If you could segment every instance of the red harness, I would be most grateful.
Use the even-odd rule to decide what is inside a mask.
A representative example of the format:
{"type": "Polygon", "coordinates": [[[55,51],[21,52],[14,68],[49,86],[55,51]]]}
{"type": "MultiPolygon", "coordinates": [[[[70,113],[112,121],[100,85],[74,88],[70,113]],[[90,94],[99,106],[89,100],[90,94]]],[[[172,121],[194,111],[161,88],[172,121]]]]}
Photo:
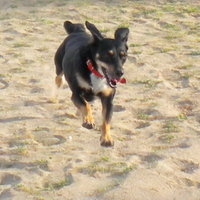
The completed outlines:
{"type": "MultiPolygon", "coordinates": [[[[98,77],[103,78],[105,78],[105,76],[104,76],[95,69],[92,64],[91,60],[87,60],[87,66],[90,71],[95,75],[98,77]]],[[[124,83],[122,84],[126,83],[126,79],[125,78],[121,78],[118,80],[114,80],[117,82],[124,83]]]]}

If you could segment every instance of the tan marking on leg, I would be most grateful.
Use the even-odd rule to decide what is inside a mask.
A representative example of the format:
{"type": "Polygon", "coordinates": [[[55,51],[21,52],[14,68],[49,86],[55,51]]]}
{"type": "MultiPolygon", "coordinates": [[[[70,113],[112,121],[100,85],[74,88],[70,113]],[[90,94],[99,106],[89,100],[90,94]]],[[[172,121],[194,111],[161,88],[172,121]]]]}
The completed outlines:
{"type": "Polygon", "coordinates": [[[81,110],[83,117],[83,127],[90,129],[94,128],[95,124],[94,123],[94,119],[92,115],[92,110],[90,104],[86,102],[86,106],[83,106],[82,105],[81,110]]]}
{"type": "Polygon", "coordinates": [[[55,82],[58,88],[60,88],[62,84],[62,79],[63,73],[61,74],[57,76],[56,75],[55,82]]]}
{"type": "Polygon", "coordinates": [[[103,122],[102,129],[102,134],[100,140],[102,146],[107,146],[105,147],[113,146],[114,144],[113,140],[110,134],[110,124],[106,123],[108,122],[103,122]]]}

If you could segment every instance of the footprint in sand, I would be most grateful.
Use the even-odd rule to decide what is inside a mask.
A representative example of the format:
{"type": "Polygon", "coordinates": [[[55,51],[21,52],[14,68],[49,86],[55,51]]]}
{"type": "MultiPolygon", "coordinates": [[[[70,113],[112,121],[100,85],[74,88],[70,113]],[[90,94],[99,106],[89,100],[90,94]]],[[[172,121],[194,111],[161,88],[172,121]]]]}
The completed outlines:
{"type": "Polygon", "coordinates": [[[181,179],[181,181],[188,187],[195,187],[199,189],[200,187],[200,183],[195,181],[188,178],[181,179]]]}
{"type": "Polygon", "coordinates": [[[113,111],[116,112],[121,112],[126,110],[125,107],[124,107],[120,105],[114,105],[113,111]]]}
{"type": "Polygon", "coordinates": [[[191,174],[195,172],[195,170],[199,169],[199,164],[197,163],[193,163],[195,162],[185,160],[181,160],[180,162],[181,170],[182,171],[188,174],[191,174]]]}
{"type": "Polygon", "coordinates": [[[13,196],[10,190],[11,189],[7,189],[3,190],[0,194],[0,200],[11,200],[13,196]]]}
{"type": "Polygon", "coordinates": [[[181,143],[175,146],[176,147],[183,149],[191,147],[192,146],[184,142],[182,143],[181,143]]]}
{"type": "Polygon", "coordinates": [[[36,87],[32,88],[30,92],[33,93],[40,93],[44,92],[44,89],[39,87],[36,87]]]}
{"type": "Polygon", "coordinates": [[[40,81],[40,80],[32,78],[32,79],[29,80],[29,83],[33,83],[33,84],[41,82],[40,81]]]}
{"type": "Polygon", "coordinates": [[[66,140],[63,136],[59,135],[52,135],[45,132],[44,134],[44,132],[40,132],[40,133],[35,134],[35,140],[40,143],[41,143],[45,146],[49,146],[62,144],[62,143],[66,142],[66,140]]]}
{"type": "Polygon", "coordinates": [[[0,185],[16,185],[20,183],[21,182],[21,178],[18,176],[11,174],[6,174],[1,178],[0,185]]]}
{"type": "Polygon", "coordinates": [[[158,110],[154,109],[149,109],[150,108],[143,110],[144,109],[139,109],[137,112],[137,118],[141,120],[147,119],[145,120],[158,120],[163,119],[163,116],[162,115],[158,110]]]}
{"type": "Polygon", "coordinates": [[[150,154],[143,156],[142,157],[142,161],[149,163],[152,163],[160,161],[158,160],[163,160],[164,158],[154,153],[150,153],[150,154]]]}
{"type": "Polygon", "coordinates": [[[136,129],[140,129],[148,127],[151,125],[149,122],[138,122],[138,124],[136,128],[136,129]]]}
{"type": "Polygon", "coordinates": [[[178,105],[179,109],[183,111],[184,113],[191,114],[193,110],[195,105],[194,104],[192,101],[188,100],[185,100],[178,102],[178,105]]]}
{"type": "Polygon", "coordinates": [[[186,88],[190,86],[189,83],[190,85],[190,81],[188,77],[181,77],[181,83],[183,88],[186,88]]]}
{"type": "Polygon", "coordinates": [[[0,79],[0,90],[5,89],[9,86],[8,82],[7,82],[4,80],[0,79]]]}

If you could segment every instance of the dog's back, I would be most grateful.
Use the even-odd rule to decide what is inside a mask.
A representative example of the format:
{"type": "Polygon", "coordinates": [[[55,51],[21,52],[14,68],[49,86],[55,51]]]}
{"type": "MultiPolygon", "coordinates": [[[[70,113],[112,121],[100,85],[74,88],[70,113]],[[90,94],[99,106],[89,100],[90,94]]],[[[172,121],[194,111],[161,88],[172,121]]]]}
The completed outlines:
{"type": "Polygon", "coordinates": [[[64,60],[70,60],[74,55],[80,48],[80,47],[85,45],[89,42],[91,38],[85,31],[85,29],[83,25],[81,24],[72,24],[71,22],[67,21],[65,22],[64,23],[64,27],[66,31],[69,35],[68,36],[62,43],[59,47],[55,55],[54,59],[56,67],[56,72],[57,76],[62,75],[63,73],[63,67],[62,67],[64,56],[66,56],[66,59],[64,60]]]}

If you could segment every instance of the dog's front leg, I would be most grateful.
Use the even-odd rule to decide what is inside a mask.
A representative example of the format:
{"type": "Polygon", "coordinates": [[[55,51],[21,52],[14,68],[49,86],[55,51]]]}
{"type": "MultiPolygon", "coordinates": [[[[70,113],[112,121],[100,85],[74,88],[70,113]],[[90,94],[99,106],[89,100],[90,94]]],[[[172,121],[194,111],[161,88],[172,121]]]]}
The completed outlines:
{"type": "Polygon", "coordinates": [[[88,129],[91,129],[95,127],[94,120],[92,114],[92,110],[90,104],[84,99],[79,95],[74,93],[72,96],[72,100],[75,105],[78,109],[79,110],[81,111],[83,118],[83,122],[82,126],[88,129]]]}
{"type": "Polygon", "coordinates": [[[103,121],[102,130],[102,134],[100,140],[102,146],[104,146],[109,147],[114,145],[113,139],[112,138],[110,134],[110,122],[112,117],[113,109],[113,105],[112,103],[115,92],[114,89],[109,95],[102,93],[100,97],[101,97],[102,107],[103,121]]]}

